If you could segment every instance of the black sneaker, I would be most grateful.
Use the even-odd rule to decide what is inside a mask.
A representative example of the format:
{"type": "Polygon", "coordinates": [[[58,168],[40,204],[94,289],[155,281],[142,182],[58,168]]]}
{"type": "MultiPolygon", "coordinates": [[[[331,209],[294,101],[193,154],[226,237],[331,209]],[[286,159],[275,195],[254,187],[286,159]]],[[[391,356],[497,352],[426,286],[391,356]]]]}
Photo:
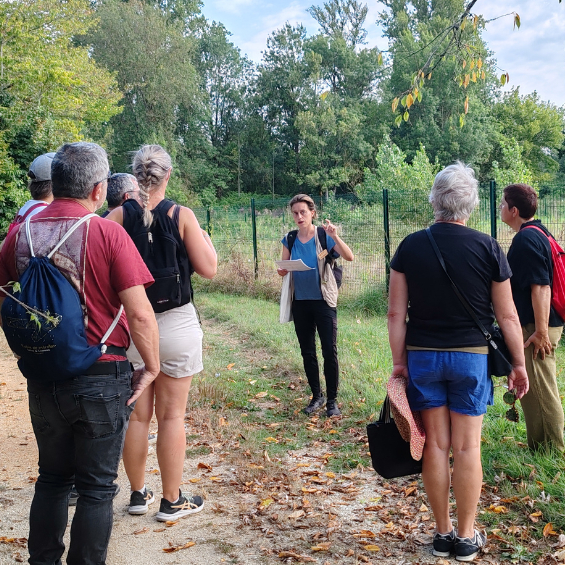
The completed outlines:
{"type": "Polygon", "coordinates": [[[449,557],[454,551],[456,536],[454,528],[450,533],[446,534],[442,534],[438,532],[435,533],[433,539],[433,550],[432,552],[434,556],[443,557],[449,557]]]}
{"type": "Polygon", "coordinates": [[[182,517],[199,512],[203,509],[204,501],[201,496],[183,496],[181,491],[179,489],[179,499],[175,502],[171,502],[163,498],[161,500],[160,509],[155,518],[159,521],[164,521],[175,520],[182,517]]]}
{"type": "Polygon", "coordinates": [[[327,418],[328,417],[337,416],[341,416],[341,412],[339,409],[337,405],[337,401],[335,400],[328,400],[326,407],[327,418]]]}
{"type": "Polygon", "coordinates": [[[131,493],[129,506],[128,510],[129,514],[136,515],[140,515],[148,513],[148,505],[152,504],[155,500],[152,490],[145,488],[144,494],[138,491],[134,491],[131,493]]]}
{"type": "Polygon", "coordinates": [[[314,414],[316,412],[324,406],[326,401],[325,396],[321,395],[316,398],[312,398],[308,406],[304,408],[303,412],[308,415],[314,414]]]}
{"type": "Polygon", "coordinates": [[[486,542],[486,537],[475,529],[473,538],[465,538],[457,536],[455,542],[455,550],[456,560],[464,562],[469,562],[474,560],[481,548],[485,546],[486,542]]]}
{"type": "Polygon", "coordinates": [[[70,492],[68,501],[68,505],[71,506],[76,506],[79,496],[78,492],[74,486],[73,486],[70,492]]]}

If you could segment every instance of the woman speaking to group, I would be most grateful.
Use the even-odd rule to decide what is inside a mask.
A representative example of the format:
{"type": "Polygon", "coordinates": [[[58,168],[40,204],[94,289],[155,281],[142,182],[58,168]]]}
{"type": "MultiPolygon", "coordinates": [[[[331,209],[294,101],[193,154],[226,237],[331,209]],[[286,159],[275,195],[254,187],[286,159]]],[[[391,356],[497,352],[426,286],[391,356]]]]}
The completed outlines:
{"type": "MultiPolygon", "coordinates": [[[[324,265],[326,255],[334,251],[347,261],[352,261],[354,256],[351,250],[338,236],[336,227],[328,220],[321,226],[326,236],[326,249],[322,249],[318,230],[312,221],[317,217],[316,206],[312,198],[304,194],[298,194],[291,199],[289,205],[298,229],[290,245],[289,238],[293,231],[283,238],[282,260],[301,259],[311,270],[292,273],[294,289],[292,304],[292,313],[296,333],[300,346],[305,371],[312,394],[311,402],[303,409],[308,416],[318,411],[326,404],[327,417],[337,416],[341,414],[337,404],[337,396],[339,380],[339,371],[337,353],[337,316],[335,298],[324,297],[324,274],[319,271],[324,265]],[[321,390],[315,338],[317,329],[320,338],[324,363],[324,371],[327,393],[327,402],[321,390]]],[[[278,268],[278,275],[286,276],[288,271],[278,268]]]]}

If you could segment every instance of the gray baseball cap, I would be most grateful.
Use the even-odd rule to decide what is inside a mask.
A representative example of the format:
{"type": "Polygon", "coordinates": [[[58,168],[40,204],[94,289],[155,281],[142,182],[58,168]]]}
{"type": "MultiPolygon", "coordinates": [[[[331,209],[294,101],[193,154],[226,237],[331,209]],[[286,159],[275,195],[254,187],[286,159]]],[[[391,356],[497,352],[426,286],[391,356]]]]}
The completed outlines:
{"type": "Polygon", "coordinates": [[[28,171],[28,175],[33,182],[51,181],[51,164],[55,155],[54,151],[39,156],[33,161],[28,171]]]}

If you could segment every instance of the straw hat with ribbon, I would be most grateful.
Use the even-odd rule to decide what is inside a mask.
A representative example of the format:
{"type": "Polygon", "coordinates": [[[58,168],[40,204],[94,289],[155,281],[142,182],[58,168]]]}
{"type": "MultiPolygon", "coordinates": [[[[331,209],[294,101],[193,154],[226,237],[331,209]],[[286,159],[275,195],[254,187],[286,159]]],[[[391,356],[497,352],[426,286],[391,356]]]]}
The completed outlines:
{"type": "Polygon", "coordinates": [[[392,375],[389,380],[387,386],[387,391],[390,402],[392,414],[400,434],[404,440],[410,443],[410,450],[413,460],[421,460],[422,454],[425,441],[425,433],[421,416],[419,412],[412,412],[409,405],[406,393],[407,383],[407,379],[402,375],[392,375]]]}

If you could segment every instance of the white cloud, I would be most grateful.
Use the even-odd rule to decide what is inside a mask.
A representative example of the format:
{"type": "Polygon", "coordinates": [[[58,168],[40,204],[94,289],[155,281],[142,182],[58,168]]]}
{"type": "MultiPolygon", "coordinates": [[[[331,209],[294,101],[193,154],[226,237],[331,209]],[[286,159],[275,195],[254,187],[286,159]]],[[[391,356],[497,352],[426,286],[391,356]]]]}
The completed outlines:
{"type": "Polygon", "coordinates": [[[565,4],[559,4],[557,0],[537,0],[533,2],[526,0],[501,0],[494,5],[485,4],[483,14],[489,19],[515,10],[521,17],[521,29],[513,29],[513,17],[509,16],[489,23],[484,36],[489,48],[493,51],[499,67],[510,75],[511,81],[505,90],[519,86],[521,95],[537,91],[542,100],[548,100],[557,105],[565,104],[565,78],[561,72],[565,62],[565,4]]]}
{"type": "Polygon", "coordinates": [[[233,37],[233,41],[240,49],[242,53],[246,55],[255,62],[259,62],[266,47],[267,39],[272,32],[283,27],[287,21],[292,25],[302,24],[308,27],[308,31],[313,33],[315,30],[306,25],[314,23],[310,15],[306,12],[306,8],[311,5],[305,6],[297,1],[294,1],[288,6],[278,11],[266,14],[256,19],[252,28],[259,29],[251,37],[247,38],[240,32],[234,33],[233,37]]]}

